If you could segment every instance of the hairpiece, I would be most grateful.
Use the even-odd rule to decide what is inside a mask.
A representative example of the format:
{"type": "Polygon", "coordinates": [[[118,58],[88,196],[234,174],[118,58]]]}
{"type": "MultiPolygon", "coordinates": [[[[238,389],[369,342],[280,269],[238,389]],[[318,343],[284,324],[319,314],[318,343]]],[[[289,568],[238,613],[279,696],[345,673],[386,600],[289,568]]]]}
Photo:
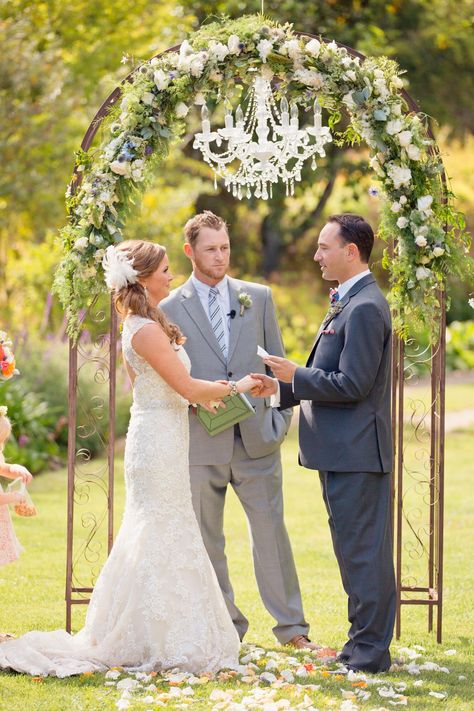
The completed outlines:
{"type": "Polygon", "coordinates": [[[119,250],[113,245],[109,245],[106,250],[102,262],[106,284],[109,290],[119,290],[127,285],[136,283],[138,273],[133,267],[133,260],[130,260],[123,251],[119,250]]]}

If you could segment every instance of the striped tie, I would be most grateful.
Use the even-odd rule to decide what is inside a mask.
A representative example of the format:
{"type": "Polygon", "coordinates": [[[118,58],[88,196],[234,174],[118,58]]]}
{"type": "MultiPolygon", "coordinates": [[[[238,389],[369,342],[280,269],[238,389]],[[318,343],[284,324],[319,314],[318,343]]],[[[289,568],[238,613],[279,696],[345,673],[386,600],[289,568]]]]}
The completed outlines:
{"type": "Polygon", "coordinates": [[[218,291],[215,287],[210,287],[208,301],[209,315],[212,327],[215,335],[225,359],[227,359],[227,351],[224,332],[224,324],[222,316],[222,312],[218,300],[218,291]]]}

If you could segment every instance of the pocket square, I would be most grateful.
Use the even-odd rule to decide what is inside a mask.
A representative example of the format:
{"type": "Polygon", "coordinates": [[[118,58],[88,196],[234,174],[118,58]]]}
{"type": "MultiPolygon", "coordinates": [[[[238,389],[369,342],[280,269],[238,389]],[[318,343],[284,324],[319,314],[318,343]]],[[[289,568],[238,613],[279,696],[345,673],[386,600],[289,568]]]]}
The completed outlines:
{"type": "Polygon", "coordinates": [[[336,329],[326,329],[321,332],[322,335],[334,335],[336,333],[335,330],[336,329]]]}

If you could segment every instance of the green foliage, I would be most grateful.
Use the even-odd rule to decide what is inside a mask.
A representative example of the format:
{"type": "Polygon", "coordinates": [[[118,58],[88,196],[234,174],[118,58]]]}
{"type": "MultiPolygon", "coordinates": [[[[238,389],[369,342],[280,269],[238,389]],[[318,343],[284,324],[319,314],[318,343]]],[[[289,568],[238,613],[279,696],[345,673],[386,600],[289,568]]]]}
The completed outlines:
{"type": "Polygon", "coordinates": [[[474,320],[461,322],[457,321],[452,322],[447,328],[446,341],[446,365],[448,370],[474,370],[474,320]]]}
{"type": "Polygon", "coordinates": [[[37,393],[30,392],[20,380],[15,380],[2,389],[1,395],[2,403],[8,407],[8,416],[12,423],[12,434],[5,447],[5,457],[7,461],[24,465],[33,473],[37,473],[47,467],[59,462],[60,447],[56,439],[56,429],[58,422],[58,410],[50,407],[49,403],[41,398],[37,393]]]}

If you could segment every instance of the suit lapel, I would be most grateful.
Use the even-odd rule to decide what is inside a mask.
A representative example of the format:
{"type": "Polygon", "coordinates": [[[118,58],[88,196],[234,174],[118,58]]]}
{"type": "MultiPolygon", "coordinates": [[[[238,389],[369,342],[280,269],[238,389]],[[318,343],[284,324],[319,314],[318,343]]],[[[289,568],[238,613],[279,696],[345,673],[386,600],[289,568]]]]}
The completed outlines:
{"type": "Polygon", "coordinates": [[[239,293],[243,290],[238,281],[232,278],[228,277],[230,311],[234,310],[236,313],[235,317],[230,319],[229,347],[228,350],[228,362],[229,362],[235,350],[245,316],[245,310],[243,318],[240,315],[240,304],[238,300],[239,293]]]}
{"type": "Polygon", "coordinates": [[[224,363],[226,362],[224,356],[215,336],[208,317],[204,310],[199,297],[192,283],[191,278],[182,286],[181,298],[182,304],[189,316],[195,323],[206,342],[215,352],[224,363]]]}
{"type": "Polygon", "coordinates": [[[322,333],[335,317],[340,314],[353,296],[358,293],[361,289],[370,284],[375,283],[375,279],[372,274],[368,274],[357,282],[341,300],[337,302],[340,306],[340,309],[336,312],[329,316],[327,314],[324,319],[319,330],[312,348],[307,363],[307,365],[313,360],[314,352],[320,340],[322,333]]]}

